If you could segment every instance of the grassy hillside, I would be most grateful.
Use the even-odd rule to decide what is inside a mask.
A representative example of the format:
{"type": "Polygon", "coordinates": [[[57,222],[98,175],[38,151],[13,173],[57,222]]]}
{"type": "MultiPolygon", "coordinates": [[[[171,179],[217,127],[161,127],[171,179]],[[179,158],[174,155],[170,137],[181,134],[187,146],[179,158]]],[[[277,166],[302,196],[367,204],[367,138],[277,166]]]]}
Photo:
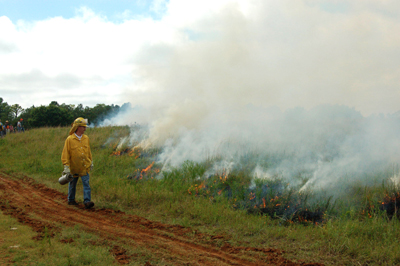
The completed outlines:
{"type": "MultiPolygon", "coordinates": [[[[322,263],[329,265],[391,265],[400,263],[399,223],[395,215],[391,220],[381,206],[386,194],[397,196],[396,190],[383,183],[372,187],[359,184],[346,189],[348,196],[341,199],[322,198],[310,201],[311,194],[300,195],[285,187],[281,180],[252,180],[244,167],[227,175],[221,174],[204,177],[205,172],[215,158],[202,163],[185,162],[181,167],[162,172],[163,178],[157,178],[160,167],[154,160],[157,150],[131,150],[126,147],[116,148],[121,138],[129,135],[129,127],[106,127],[104,128],[88,128],[86,132],[90,139],[95,168],[91,175],[92,199],[97,206],[116,209],[166,223],[194,227],[197,231],[213,234],[221,234],[227,236],[234,245],[281,248],[286,251],[286,257],[322,263]],[[298,210],[289,212],[294,206],[298,210]],[[276,190],[280,190],[278,198],[276,190]]],[[[61,152],[70,128],[43,128],[28,131],[23,134],[12,134],[0,139],[0,171],[9,174],[30,176],[40,183],[66,193],[69,187],[59,185],[58,180],[62,173],[61,152]]],[[[82,202],[82,186],[78,181],[77,200],[82,202]]],[[[388,203],[393,199],[387,197],[388,203]]]]}

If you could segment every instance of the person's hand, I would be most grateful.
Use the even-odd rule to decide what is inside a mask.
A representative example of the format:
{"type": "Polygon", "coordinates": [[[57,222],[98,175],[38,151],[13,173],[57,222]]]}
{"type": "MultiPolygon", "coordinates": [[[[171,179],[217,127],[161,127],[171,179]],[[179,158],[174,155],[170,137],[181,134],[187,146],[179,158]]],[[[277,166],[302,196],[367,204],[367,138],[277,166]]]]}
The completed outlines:
{"type": "Polygon", "coordinates": [[[90,171],[92,171],[94,166],[93,162],[92,162],[90,167],[90,171]]]}
{"type": "Polygon", "coordinates": [[[64,165],[63,175],[66,175],[64,174],[68,175],[72,174],[70,172],[70,167],[68,165],[64,165]]]}

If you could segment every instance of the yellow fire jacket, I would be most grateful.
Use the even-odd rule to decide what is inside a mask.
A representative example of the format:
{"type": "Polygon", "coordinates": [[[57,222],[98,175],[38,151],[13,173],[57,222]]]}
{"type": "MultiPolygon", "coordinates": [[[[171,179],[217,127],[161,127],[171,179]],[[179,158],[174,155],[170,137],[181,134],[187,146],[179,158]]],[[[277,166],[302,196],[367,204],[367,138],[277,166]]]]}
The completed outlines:
{"type": "Polygon", "coordinates": [[[76,175],[83,176],[90,172],[90,168],[92,161],[92,156],[89,143],[89,137],[83,133],[81,140],[79,140],[75,134],[71,134],[73,135],[69,135],[65,142],[61,157],[63,165],[67,165],[71,167],[70,168],[71,174],[76,175]]]}

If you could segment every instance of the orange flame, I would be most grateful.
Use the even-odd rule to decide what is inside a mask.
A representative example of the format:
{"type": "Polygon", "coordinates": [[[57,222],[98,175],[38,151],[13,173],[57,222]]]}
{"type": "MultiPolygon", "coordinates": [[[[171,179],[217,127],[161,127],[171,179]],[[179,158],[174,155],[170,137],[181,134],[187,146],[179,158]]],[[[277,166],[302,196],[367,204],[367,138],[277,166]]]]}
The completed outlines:
{"type": "Polygon", "coordinates": [[[201,189],[205,187],[205,186],[204,182],[197,187],[200,189],[201,189]]]}
{"type": "Polygon", "coordinates": [[[149,166],[144,169],[141,170],[141,173],[145,173],[149,170],[150,170],[153,165],[154,165],[154,160],[149,166]]]}
{"type": "Polygon", "coordinates": [[[253,200],[255,197],[255,193],[251,192],[250,193],[250,198],[248,199],[253,200]]]}

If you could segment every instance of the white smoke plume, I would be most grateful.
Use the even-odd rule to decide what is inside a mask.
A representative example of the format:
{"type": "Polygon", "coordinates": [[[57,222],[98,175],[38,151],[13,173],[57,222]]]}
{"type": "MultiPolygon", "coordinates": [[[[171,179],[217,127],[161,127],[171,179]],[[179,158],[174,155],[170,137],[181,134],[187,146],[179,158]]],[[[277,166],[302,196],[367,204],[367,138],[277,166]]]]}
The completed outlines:
{"type": "MultiPolygon", "coordinates": [[[[325,188],[353,181],[372,181],[374,175],[399,162],[400,141],[400,120],[398,110],[400,71],[398,64],[400,57],[400,38],[394,32],[400,30],[400,20],[396,17],[386,17],[392,13],[390,6],[373,1],[338,1],[331,5],[329,1],[226,1],[214,9],[210,8],[200,15],[188,6],[185,10],[189,14],[181,21],[174,20],[178,4],[185,5],[183,1],[170,1],[167,14],[162,20],[175,26],[174,37],[171,41],[152,43],[143,47],[133,61],[135,86],[127,90],[126,95],[132,105],[143,107],[115,119],[115,123],[129,124],[134,121],[149,126],[148,138],[139,140],[144,147],[152,146],[164,148],[158,159],[166,165],[177,166],[186,160],[200,162],[210,158],[223,158],[221,167],[240,167],[240,158],[251,156],[260,160],[253,170],[256,176],[270,177],[278,175],[298,183],[294,177],[306,178],[304,189],[313,186],[325,188]]],[[[388,1],[398,6],[398,2],[388,1]]]]}

